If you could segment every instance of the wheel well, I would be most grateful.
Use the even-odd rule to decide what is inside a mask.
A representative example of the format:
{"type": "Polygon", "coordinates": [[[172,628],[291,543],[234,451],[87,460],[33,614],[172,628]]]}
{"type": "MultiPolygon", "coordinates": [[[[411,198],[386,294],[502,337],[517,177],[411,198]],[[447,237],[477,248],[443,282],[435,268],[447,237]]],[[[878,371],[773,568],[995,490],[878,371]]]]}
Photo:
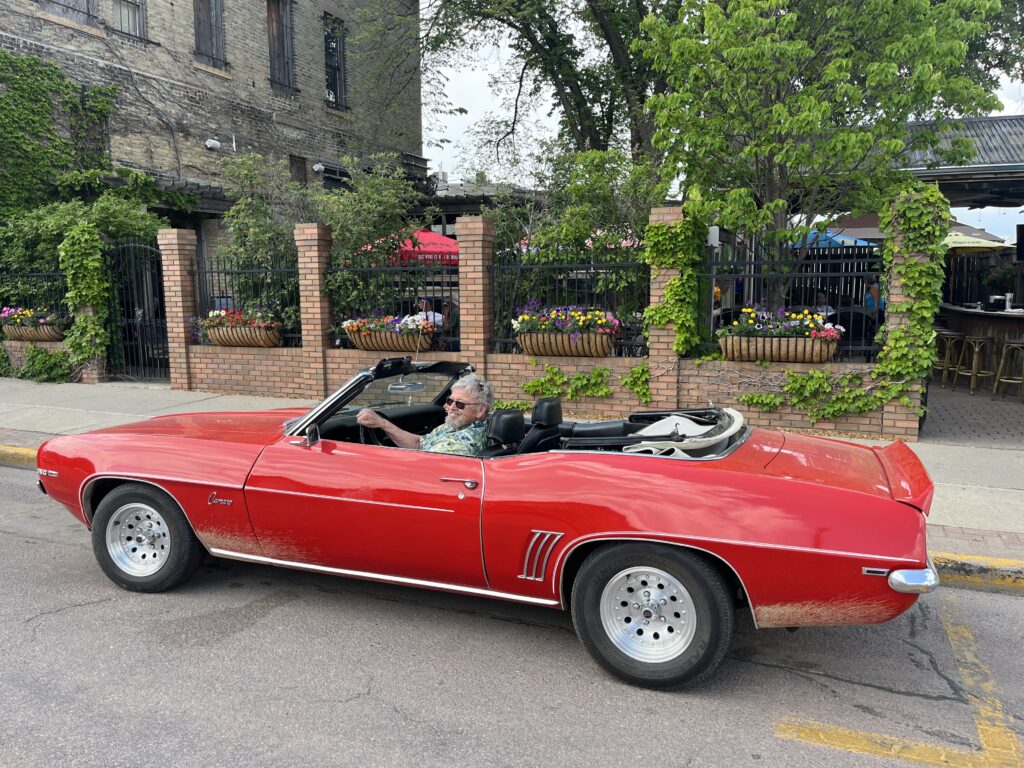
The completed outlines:
{"type": "Polygon", "coordinates": [[[83,496],[83,509],[90,526],[96,510],[106,496],[120,486],[127,484],[134,484],[147,486],[155,489],[168,496],[180,509],[180,504],[161,487],[152,483],[143,480],[118,477],[102,477],[90,483],[83,496]]]}
{"type": "Polygon", "coordinates": [[[731,566],[715,555],[686,545],[662,541],[652,542],[648,540],[628,539],[591,541],[579,546],[570,553],[562,570],[561,591],[562,602],[566,610],[570,608],[574,582],[584,561],[596,550],[618,544],[643,541],[686,550],[692,555],[701,559],[722,577],[735,599],[737,607],[748,605],[748,600],[741,581],[731,566]]]}

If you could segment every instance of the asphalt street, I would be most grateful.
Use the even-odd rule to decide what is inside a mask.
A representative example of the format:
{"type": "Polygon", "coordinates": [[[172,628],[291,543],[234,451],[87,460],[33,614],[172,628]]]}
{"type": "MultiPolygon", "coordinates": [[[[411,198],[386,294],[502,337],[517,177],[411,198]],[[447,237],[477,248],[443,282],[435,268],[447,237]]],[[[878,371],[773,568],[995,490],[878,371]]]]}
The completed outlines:
{"type": "Polygon", "coordinates": [[[59,506],[37,492],[31,471],[0,469],[0,766],[548,766],[908,766],[896,756],[915,757],[918,764],[1020,766],[1024,728],[1024,598],[943,588],[925,597],[905,616],[880,626],[760,631],[740,612],[734,646],[716,678],[697,691],[660,693],[633,688],[608,677],[591,662],[575,638],[569,617],[556,611],[211,559],[183,588],[160,595],[136,595],[113,586],[94,562],[88,531],[59,506]]]}

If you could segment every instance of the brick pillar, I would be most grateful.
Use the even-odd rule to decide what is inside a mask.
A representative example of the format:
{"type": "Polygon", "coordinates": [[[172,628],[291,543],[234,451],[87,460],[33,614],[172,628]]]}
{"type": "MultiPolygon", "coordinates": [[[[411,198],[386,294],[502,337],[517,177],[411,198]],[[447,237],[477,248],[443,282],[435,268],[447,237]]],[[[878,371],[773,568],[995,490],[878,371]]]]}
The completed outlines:
{"type": "MultiPolygon", "coordinates": [[[[647,407],[653,409],[673,409],[679,406],[679,376],[678,353],[674,350],[675,336],[674,323],[663,326],[650,328],[648,342],[649,356],[651,401],[647,407]]],[[[678,270],[652,267],[650,291],[650,300],[652,305],[659,303],[664,295],[665,287],[669,280],[679,275],[678,270]]],[[[649,222],[670,225],[683,219],[681,207],[663,207],[651,209],[649,222]]]]}
{"type": "Polygon", "coordinates": [[[190,272],[195,266],[197,243],[196,231],[187,229],[163,229],[158,232],[158,242],[161,253],[171,381],[172,389],[187,390],[191,388],[188,346],[192,341],[192,324],[196,311],[193,281],[190,272]]]}
{"type": "Polygon", "coordinates": [[[493,306],[493,259],[494,223],[490,218],[478,216],[458,217],[456,224],[459,247],[459,292],[461,329],[460,334],[461,356],[476,368],[481,375],[486,376],[486,356],[493,351],[494,329],[493,306]]]}
{"type": "Polygon", "coordinates": [[[327,389],[325,349],[330,345],[327,336],[330,325],[330,302],[323,292],[324,276],[329,263],[332,241],[329,228],[321,224],[297,224],[294,229],[294,237],[298,251],[299,290],[303,353],[305,367],[302,377],[311,397],[324,397],[327,389]]]}
{"type": "MultiPolygon", "coordinates": [[[[890,338],[894,331],[910,325],[910,320],[906,312],[900,310],[910,303],[910,298],[905,295],[898,272],[898,267],[908,261],[920,261],[929,257],[916,253],[905,253],[902,247],[902,235],[896,232],[893,237],[895,247],[892,267],[887,274],[880,276],[880,281],[884,283],[886,298],[885,337],[890,338]]],[[[894,400],[884,406],[882,414],[882,434],[891,437],[897,437],[909,441],[916,441],[920,420],[914,409],[894,400]]],[[[920,406],[922,385],[919,381],[914,385],[908,396],[914,407],[920,406]]]]}

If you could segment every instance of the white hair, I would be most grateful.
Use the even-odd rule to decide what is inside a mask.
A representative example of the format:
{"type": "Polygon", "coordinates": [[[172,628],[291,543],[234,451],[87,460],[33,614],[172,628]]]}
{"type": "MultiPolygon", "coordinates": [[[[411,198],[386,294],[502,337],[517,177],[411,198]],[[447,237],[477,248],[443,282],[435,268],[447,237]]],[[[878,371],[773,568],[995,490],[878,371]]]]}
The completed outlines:
{"type": "Polygon", "coordinates": [[[490,413],[493,407],[494,399],[494,389],[492,385],[487,382],[481,377],[473,373],[470,373],[457,380],[452,386],[452,389],[459,389],[470,393],[475,401],[485,404],[487,412],[490,413]]]}

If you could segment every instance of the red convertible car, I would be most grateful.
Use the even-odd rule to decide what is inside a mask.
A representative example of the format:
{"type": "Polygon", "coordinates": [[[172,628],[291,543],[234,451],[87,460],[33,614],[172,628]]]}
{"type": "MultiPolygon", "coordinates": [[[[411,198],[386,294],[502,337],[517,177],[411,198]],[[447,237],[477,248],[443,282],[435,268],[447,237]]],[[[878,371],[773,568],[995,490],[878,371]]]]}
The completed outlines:
{"type": "Polygon", "coordinates": [[[540,399],[528,424],[520,411],[496,410],[488,425],[489,445],[478,458],[394,448],[381,433],[357,425],[356,412],[370,406],[406,430],[424,434],[444,421],[443,401],[468,365],[448,362],[415,363],[406,358],[380,361],[311,410],[174,415],[49,441],[38,452],[39,487],[91,529],[95,556],[108,577],[125,589],[156,593],[179,585],[194,573],[205,555],[568,609],[582,643],[601,666],[628,682],[660,689],[694,685],[712,675],[729,647],[736,608],[749,609],[758,628],[883,622],[899,615],[939,582],[926,553],[925,522],[934,487],[922,465],[902,442],[874,449],[835,440],[750,428],[736,411],[718,408],[638,413],[623,421],[565,422],[557,399],[540,399]]]}

